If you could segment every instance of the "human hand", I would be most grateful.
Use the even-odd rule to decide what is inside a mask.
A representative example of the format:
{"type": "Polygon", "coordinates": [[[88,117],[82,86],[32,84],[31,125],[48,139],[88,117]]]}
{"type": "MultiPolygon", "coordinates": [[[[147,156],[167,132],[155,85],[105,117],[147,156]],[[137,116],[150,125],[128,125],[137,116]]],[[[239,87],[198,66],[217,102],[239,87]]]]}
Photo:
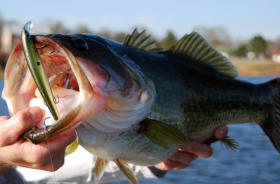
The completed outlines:
{"type": "MultiPolygon", "coordinates": [[[[190,140],[189,144],[186,146],[179,148],[178,150],[173,156],[166,160],[154,166],[158,169],[165,171],[172,170],[177,170],[185,168],[198,156],[205,158],[209,158],[212,154],[213,150],[210,145],[204,144],[194,140],[190,140]]],[[[223,126],[216,129],[215,128],[214,134],[217,139],[227,136],[228,128],[225,126],[223,126]]]]}
{"type": "Polygon", "coordinates": [[[42,143],[37,145],[34,144],[28,140],[21,138],[21,135],[28,130],[34,127],[43,120],[44,116],[44,111],[37,107],[31,107],[21,111],[17,113],[12,117],[4,116],[0,117],[0,173],[4,171],[7,167],[14,166],[20,166],[50,171],[54,171],[61,167],[64,162],[65,150],[66,146],[75,140],[76,136],[75,130],[70,130],[64,134],[42,143]]]}

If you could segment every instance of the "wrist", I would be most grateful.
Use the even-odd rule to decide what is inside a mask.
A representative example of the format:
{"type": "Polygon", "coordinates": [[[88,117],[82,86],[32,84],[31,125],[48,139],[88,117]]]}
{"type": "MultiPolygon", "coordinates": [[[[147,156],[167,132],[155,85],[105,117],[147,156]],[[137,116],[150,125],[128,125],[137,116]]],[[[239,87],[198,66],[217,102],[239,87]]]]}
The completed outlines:
{"type": "Polygon", "coordinates": [[[157,177],[160,178],[165,176],[167,172],[168,171],[164,171],[157,168],[153,166],[149,166],[151,167],[148,167],[153,174],[157,177]]]}
{"type": "Polygon", "coordinates": [[[0,175],[2,175],[7,169],[11,167],[10,165],[6,164],[0,164],[0,175]]]}

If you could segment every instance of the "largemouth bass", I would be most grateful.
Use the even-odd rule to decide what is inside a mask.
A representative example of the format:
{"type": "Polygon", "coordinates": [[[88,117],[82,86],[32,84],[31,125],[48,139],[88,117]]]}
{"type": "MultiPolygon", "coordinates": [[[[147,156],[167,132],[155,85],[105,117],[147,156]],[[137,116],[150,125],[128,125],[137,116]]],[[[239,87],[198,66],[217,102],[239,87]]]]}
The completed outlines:
{"type": "MultiPolygon", "coordinates": [[[[174,154],[180,146],[188,144],[188,139],[194,139],[204,142],[208,142],[213,139],[213,132],[215,128],[224,125],[254,122],[260,125],[277,150],[280,151],[279,96],[280,79],[275,79],[266,83],[257,85],[234,79],[238,75],[234,66],[220,53],[210,46],[206,40],[195,32],[186,35],[167,51],[161,51],[145,31],[141,32],[134,30],[132,34],[128,35],[123,44],[97,35],[89,34],[66,34],[30,35],[31,39],[38,57],[37,65],[43,67],[51,89],[58,115],[56,120],[53,115],[54,110],[47,111],[54,105],[46,107],[43,96],[29,71],[26,61],[29,55],[24,52],[24,45],[18,44],[9,57],[5,72],[5,82],[2,96],[6,101],[11,115],[29,106],[40,105],[47,110],[45,123],[27,132],[24,136],[36,144],[58,135],[72,128],[76,128],[80,144],[90,152],[99,158],[93,171],[95,181],[99,180],[108,161],[115,161],[132,183],[138,183],[127,163],[148,166],[153,165],[165,160],[174,154]]],[[[231,148],[236,149],[236,143],[229,137],[220,140],[231,148]]]]}

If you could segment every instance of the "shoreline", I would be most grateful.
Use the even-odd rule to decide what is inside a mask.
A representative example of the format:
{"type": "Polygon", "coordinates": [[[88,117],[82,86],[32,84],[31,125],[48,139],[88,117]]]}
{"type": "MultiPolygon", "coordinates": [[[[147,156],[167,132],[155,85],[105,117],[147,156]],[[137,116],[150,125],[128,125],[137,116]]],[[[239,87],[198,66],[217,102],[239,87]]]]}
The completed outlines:
{"type": "MultiPolygon", "coordinates": [[[[266,59],[262,60],[256,59],[251,60],[246,58],[228,58],[237,69],[239,74],[239,76],[275,76],[280,75],[280,63],[275,63],[271,61],[273,60],[266,59]]],[[[4,69],[0,68],[0,79],[3,79],[4,75],[4,69]]]]}
{"type": "Polygon", "coordinates": [[[271,60],[267,59],[262,60],[256,59],[251,60],[246,58],[230,58],[230,60],[237,69],[239,73],[240,76],[275,76],[280,75],[280,63],[275,63],[271,60]]]}

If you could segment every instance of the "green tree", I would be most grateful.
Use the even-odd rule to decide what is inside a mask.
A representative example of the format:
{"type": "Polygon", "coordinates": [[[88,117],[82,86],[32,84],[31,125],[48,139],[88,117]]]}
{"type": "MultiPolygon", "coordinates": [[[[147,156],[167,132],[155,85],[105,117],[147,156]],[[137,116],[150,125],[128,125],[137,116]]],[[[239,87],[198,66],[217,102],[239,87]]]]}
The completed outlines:
{"type": "Polygon", "coordinates": [[[231,53],[236,56],[243,57],[245,57],[248,51],[248,47],[247,44],[241,44],[239,45],[238,45],[234,47],[231,49],[231,53]]]}
{"type": "Polygon", "coordinates": [[[249,43],[250,49],[253,52],[257,54],[264,54],[266,50],[267,44],[266,40],[260,35],[256,35],[258,36],[255,36],[251,39],[249,43]]]}
{"type": "Polygon", "coordinates": [[[164,38],[161,40],[160,45],[164,50],[166,50],[173,46],[177,41],[177,39],[175,35],[172,31],[169,30],[164,38]]]}

